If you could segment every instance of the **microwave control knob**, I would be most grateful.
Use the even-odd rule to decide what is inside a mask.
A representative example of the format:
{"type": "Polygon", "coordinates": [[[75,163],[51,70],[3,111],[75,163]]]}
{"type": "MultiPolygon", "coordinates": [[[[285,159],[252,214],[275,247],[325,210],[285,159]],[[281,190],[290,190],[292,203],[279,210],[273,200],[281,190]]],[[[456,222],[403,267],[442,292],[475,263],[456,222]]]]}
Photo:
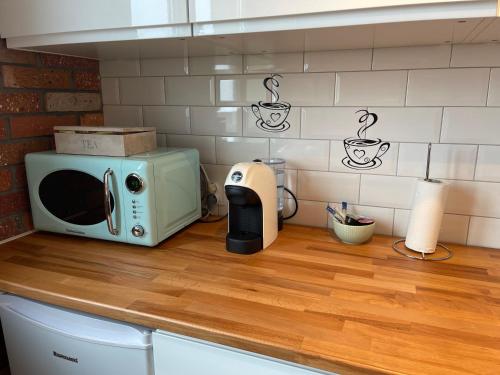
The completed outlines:
{"type": "Polygon", "coordinates": [[[140,225],[135,225],[132,229],[131,231],[133,235],[133,236],[138,237],[142,237],[144,234],[144,228],[140,225]]]}
{"type": "MultiPolygon", "coordinates": [[[[144,186],[144,182],[140,176],[136,173],[132,173],[127,176],[125,180],[125,184],[127,188],[131,193],[135,194],[139,193],[143,190],[144,186]]],[[[135,203],[134,200],[133,203],[135,203]]]]}

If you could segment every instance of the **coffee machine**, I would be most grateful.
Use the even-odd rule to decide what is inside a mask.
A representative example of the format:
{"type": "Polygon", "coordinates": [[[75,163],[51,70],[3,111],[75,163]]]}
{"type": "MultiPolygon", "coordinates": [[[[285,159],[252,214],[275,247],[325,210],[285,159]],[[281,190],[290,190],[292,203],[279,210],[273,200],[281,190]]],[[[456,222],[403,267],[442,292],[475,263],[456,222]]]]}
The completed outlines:
{"type": "Polygon", "coordinates": [[[226,238],[226,249],[231,252],[242,254],[252,254],[269,246],[276,239],[278,231],[276,177],[272,169],[262,162],[253,162],[251,163],[239,163],[233,166],[228,175],[225,182],[225,193],[229,202],[228,219],[228,232],[226,238]]]}

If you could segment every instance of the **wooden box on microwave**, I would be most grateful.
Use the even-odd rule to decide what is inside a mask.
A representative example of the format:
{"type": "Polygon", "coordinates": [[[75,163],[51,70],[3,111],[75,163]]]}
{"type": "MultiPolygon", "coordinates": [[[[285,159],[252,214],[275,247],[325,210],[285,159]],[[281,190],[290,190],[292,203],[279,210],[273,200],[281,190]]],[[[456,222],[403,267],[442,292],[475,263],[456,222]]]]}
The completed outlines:
{"type": "Polygon", "coordinates": [[[127,156],[137,154],[154,150],[157,146],[156,137],[156,129],[153,127],[137,127],[131,128],[109,127],[62,126],[56,126],[54,129],[56,152],[59,153],[89,155],[118,156],[127,156]]]}

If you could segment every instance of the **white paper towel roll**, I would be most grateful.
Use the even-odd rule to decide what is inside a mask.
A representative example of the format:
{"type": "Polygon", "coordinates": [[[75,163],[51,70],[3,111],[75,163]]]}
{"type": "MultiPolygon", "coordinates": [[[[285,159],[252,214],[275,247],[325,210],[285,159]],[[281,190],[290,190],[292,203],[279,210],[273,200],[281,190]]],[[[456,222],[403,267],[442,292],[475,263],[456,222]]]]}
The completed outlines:
{"type": "Polygon", "coordinates": [[[438,180],[427,180],[419,179],[417,182],[416,190],[409,222],[407,234],[405,242],[406,247],[421,253],[432,253],[435,251],[441,226],[442,219],[446,202],[448,187],[446,183],[438,180]]]}

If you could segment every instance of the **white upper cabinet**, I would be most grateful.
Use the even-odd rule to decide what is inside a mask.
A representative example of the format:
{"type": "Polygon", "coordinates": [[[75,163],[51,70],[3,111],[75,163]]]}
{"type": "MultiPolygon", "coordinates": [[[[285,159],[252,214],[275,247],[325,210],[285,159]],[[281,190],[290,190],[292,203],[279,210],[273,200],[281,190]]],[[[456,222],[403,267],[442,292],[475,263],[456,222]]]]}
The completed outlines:
{"type": "Polygon", "coordinates": [[[497,8],[497,0],[491,0],[334,0],[230,0],[189,0],[189,14],[190,22],[194,24],[193,32],[195,36],[284,30],[358,25],[366,24],[441,19],[487,17],[495,17],[497,8]]]}
{"type": "Polygon", "coordinates": [[[187,36],[191,35],[188,17],[187,0],[35,0],[0,0],[0,34],[7,39],[10,47],[26,47],[32,45],[44,45],[80,42],[81,43],[100,41],[142,39],[153,38],[187,36]]]}
{"type": "Polygon", "coordinates": [[[497,10],[498,0],[0,0],[0,36],[7,39],[7,47],[101,59],[129,59],[244,54],[277,53],[436,44],[488,42],[500,40],[500,25],[497,10]]]}

